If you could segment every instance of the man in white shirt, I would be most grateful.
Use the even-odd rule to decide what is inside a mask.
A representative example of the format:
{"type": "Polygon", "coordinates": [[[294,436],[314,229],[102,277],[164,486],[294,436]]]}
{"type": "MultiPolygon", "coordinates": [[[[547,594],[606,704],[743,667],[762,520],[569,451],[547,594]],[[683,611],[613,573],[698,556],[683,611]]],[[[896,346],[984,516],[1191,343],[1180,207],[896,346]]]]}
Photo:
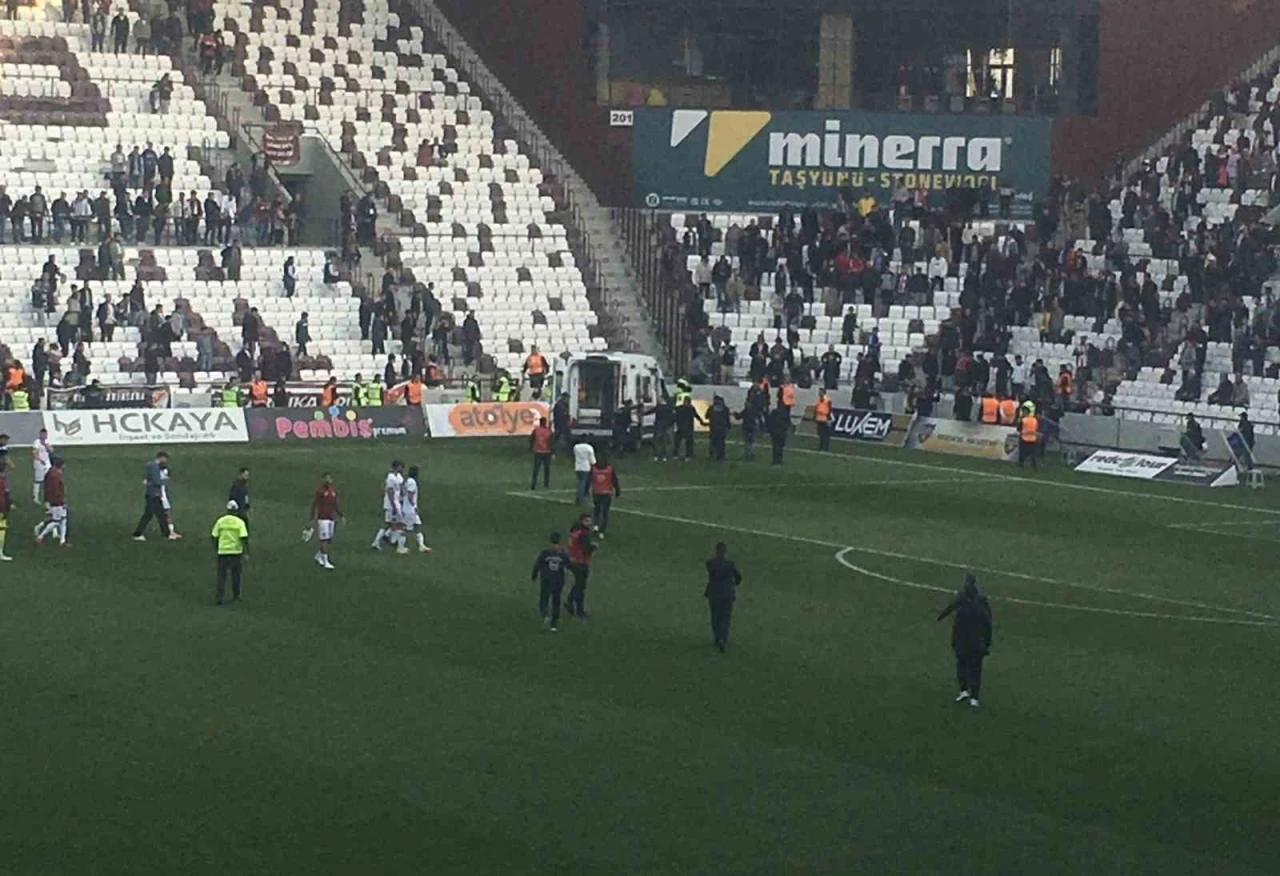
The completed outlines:
{"type": "Polygon", "coordinates": [[[406,552],[402,515],[404,479],[402,462],[396,460],[391,463],[391,467],[384,481],[383,501],[384,519],[384,526],[379,529],[371,545],[373,549],[380,550],[382,541],[385,537],[397,546],[397,552],[406,552]]]}
{"type": "Polygon", "coordinates": [[[229,190],[221,195],[219,204],[220,210],[219,214],[221,227],[220,231],[222,243],[226,243],[230,240],[234,223],[238,214],[238,208],[236,198],[229,190]]]}
{"type": "Polygon", "coordinates": [[[41,490],[44,480],[52,465],[51,461],[53,446],[48,437],[47,430],[42,428],[32,448],[33,460],[33,501],[38,505],[42,504],[41,490]]]}
{"type": "MultiPolygon", "coordinates": [[[[403,484],[401,518],[406,534],[415,533],[419,553],[429,553],[432,549],[425,544],[424,536],[420,528],[422,522],[419,512],[419,489],[418,482],[419,468],[415,466],[410,466],[403,484]]],[[[403,542],[396,552],[402,555],[410,552],[403,542]]]]}
{"type": "Polygon", "coordinates": [[[1021,355],[1015,355],[1014,363],[1011,369],[1010,376],[1012,387],[1012,394],[1015,399],[1021,399],[1024,393],[1028,372],[1028,367],[1021,355]]]}
{"type": "Polygon", "coordinates": [[[594,446],[583,437],[573,446],[574,468],[577,480],[577,489],[576,500],[580,505],[585,499],[588,492],[591,468],[597,462],[594,446]]]}

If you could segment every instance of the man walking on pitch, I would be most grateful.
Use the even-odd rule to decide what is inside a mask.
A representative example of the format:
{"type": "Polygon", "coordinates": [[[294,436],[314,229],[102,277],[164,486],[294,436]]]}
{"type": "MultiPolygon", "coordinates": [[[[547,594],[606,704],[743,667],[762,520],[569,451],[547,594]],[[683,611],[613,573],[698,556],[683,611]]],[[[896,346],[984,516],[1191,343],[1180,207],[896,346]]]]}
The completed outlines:
{"type": "Polygon", "coordinates": [[[547,419],[543,416],[530,434],[530,446],[533,456],[533,471],[530,489],[535,490],[540,468],[543,473],[544,488],[549,489],[550,467],[554,444],[554,432],[549,428],[547,419]]]}
{"type": "Polygon", "coordinates": [[[410,466],[403,484],[402,495],[403,500],[401,512],[402,534],[402,544],[397,550],[397,555],[405,555],[410,551],[403,542],[411,534],[416,537],[417,546],[420,553],[429,553],[433,550],[425,544],[424,535],[421,531],[422,521],[419,512],[419,486],[418,482],[419,470],[418,466],[410,466]]]}
{"type": "Polygon", "coordinates": [[[990,650],[992,631],[992,619],[990,606],[987,598],[978,587],[974,575],[968,572],[963,588],[938,616],[938,621],[953,615],[951,642],[956,661],[956,671],[960,692],[954,700],[958,703],[968,701],[970,706],[977,707],[979,703],[983,660],[990,650]]]}
{"type": "Polygon", "coordinates": [[[586,620],[585,603],[585,590],[589,576],[591,559],[596,548],[591,539],[592,522],[591,515],[584,513],[570,529],[568,550],[570,561],[570,568],[574,581],[569,596],[567,612],[572,616],[586,620]]]}
{"type": "Polygon", "coordinates": [[[32,446],[33,464],[33,502],[37,505],[42,504],[41,493],[45,476],[50,470],[52,466],[51,460],[53,451],[53,446],[48,437],[47,430],[42,428],[39,432],[37,440],[32,446]]]}
{"type": "Polygon", "coordinates": [[[337,519],[342,517],[339,506],[336,490],[330,473],[324,472],[320,485],[313,494],[309,517],[309,525],[303,534],[303,541],[309,540],[313,532],[318,536],[318,550],[314,557],[317,564],[326,569],[334,569],[329,556],[331,543],[334,537],[337,519]]]}
{"type": "Polygon", "coordinates": [[[146,466],[144,497],[144,511],[132,535],[134,541],[146,541],[144,531],[153,518],[157,520],[162,537],[176,540],[177,534],[170,528],[169,513],[166,507],[165,485],[168,468],[168,457],[166,452],[161,451],[146,466]]]}
{"type": "Polygon", "coordinates": [[[596,456],[594,446],[584,438],[580,438],[573,448],[574,466],[577,482],[576,503],[581,504],[589,494],[591,469],[596,463],[596,456]]]}
{"type": "Polygon", "coordinates": [[[603,540],[607,529],[610,507],[613,497],[620,497],[620,486],[615,469],[605,458],[593,465],[590,472],[590,485],[593,501],[593,519],[596,531],[603,540]]]}
{"type": "Polygon", "coordinates": [[[63,459],[54,455],[51,459],[52,466],[44,479],[44,492],[46,508],[45,521],[35,527],[35,538],[37,545],[41,545],[46,537],[54,536],[63,548],[70,548],[67,538],[67,510],[65,496],[65,485],[63,469],[63,459]]]}
{"type": "Polygon", "coordinates": [[[249,473],[248,468],[240,468],[237,477],[230,486],[228,500],[236,502],[238,509],[237,513],[243,519],[247,521],[250,508],[248,491],[249,473]]]}
{"type": "Polygon", "coordinates": [[[228,501],[226,505],[227,512],[216,520],[211,531],[211,537],[217,557],[216,584],[216,605],[223,605],[227,577],[231,579],[233,601],[238,601],[241,596],[243,562],[248,559],[249,534],[246,523],[238,513],[239,509],[235,501],[228,501]]]}
{"type": "Polygon", "coordinates": [[[550,537],[550,545],[539,553],[534,565],[531,580],[540,580],[539,611],[545,625],[553,632],[557,631],[565,574],[570,562],[570,556],[560,544],[560,534],[554,531],[550,537]]]}
{"type": "Polygon", "coordinates": [[[4,552],[7,536],[9,515],[12,509],[11,498],[8,487],[8,470],[7,460],[0,458],[0,562],[11,562],[13,558],[4,552]]]}
{"type": "Polygon", "coordinates": [[[735,564],[727,558],[727,547],[722,541],[715,545],[715,555],[706,561],[706,568],[708,575],[708,582],[704,591],[704,596],[708,601],[714,646],[720,651],[724,653],[728,642],[733,605],[736,598],[736,589],[740,585],[742,577],[735,564]]]}

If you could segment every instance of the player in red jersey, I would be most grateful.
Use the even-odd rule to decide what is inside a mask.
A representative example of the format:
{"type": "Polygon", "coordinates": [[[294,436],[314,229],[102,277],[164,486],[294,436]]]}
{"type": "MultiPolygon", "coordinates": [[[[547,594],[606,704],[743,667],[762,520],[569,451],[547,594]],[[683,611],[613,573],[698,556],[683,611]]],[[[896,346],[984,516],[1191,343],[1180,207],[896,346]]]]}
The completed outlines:
{"type": "Polygon", "coordinates": [[[44,495],[46,506],[46,514],[45,521],[35,527],[36,544],[42,544],[44,539],[52,534],[64,548],[70,547],[67,538],[67,510],[65,494],[64,463],[61,457],[55,456],[51,458],[52,466],[44,478],[44,495]]]}
{"type": "Polygon", "coordinates": [[[337,493],[334,487],[331,474],[327,472],[322,475],[321,483],[314,493],[309,516],[309,525],[303,534],[304,541],[310,539],[313,533],[318,534],[319,548],[314,557],[317,564],[326,569],[335,569],[329,558],[330,545],[334,537],[337,520],[343,517],[340,511],[337,493]]]}

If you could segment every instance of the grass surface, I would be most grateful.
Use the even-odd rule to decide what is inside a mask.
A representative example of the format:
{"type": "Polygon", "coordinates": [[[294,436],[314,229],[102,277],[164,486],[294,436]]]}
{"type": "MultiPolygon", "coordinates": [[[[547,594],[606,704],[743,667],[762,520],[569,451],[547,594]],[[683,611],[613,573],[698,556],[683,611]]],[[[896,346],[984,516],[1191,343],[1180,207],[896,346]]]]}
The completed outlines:
{"type": "Polygon", "coordinates": [[[1014,467],[858,445],[835,456],[791,452],[783,470],[761,462],[619,463],[623,494],[592,574],[586,623],[566,618],[556,636],[541,631],[529,569],[548,532],[572,521],[570,466],[556,460],[552,493],[528,498],[528,456],[517,443],[441,441],[420,445],[171,448],[178,543],[131,543],[147,450],[98,449],[67,452],[73,549],[32,546],[28,464],[16,450],[15,501],[0,627],[0,872],[22,874],[722,873],[727,874],[1272,874],[1278,870],[1280,607],[1272,573],[1280,531],[1280,501],[1274,495],[1145,484],[1049,470],[1021,481],[1014,467]],[[982,708],[955,707],[947,628],[932,618],[971,565],[992,597],[996,625],[982,708]],[[252,467],[253,547],[243,604],[215,610],[209,529],[239,464],[252,467]],[[391,455],[420,464],[431,556],[402,558],[367,549],[379,521],[380,478],[391,455]],[[722,537],[745,574],[728,655],[711,650],[701,563],[722,537]],[[348,517],[334,548],[335,573],[317,569],[299,535],[319,472],[332,470],[348,517]]]}

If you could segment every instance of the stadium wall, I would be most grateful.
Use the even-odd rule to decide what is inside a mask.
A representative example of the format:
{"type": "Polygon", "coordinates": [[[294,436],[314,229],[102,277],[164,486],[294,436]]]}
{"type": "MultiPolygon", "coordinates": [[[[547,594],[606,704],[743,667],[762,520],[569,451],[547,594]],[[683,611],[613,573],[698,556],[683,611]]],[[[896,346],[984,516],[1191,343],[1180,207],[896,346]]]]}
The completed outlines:
{"type": "MultiPolygon", "coordinates": [[[[1131,0],[1103,0],[1099,70],[1099,110],[1096,116],[1058,118],[1053,128],[1053,163],[1055,170],[1093,182],[1119,151],[1129,157],[1147,147],[1275,44],[1280,30],[1280,3],[1275,0],[1166,0],[1160,3],[1136,3],[1131,0]]],[[[606,204],[631,205],[631,129],[609,127],[606,109],[596,104],[585,8],[583,0],[510,0],[498,6],[465,0],[437,0],[438,6],[498,75],[606,204]]]]}

